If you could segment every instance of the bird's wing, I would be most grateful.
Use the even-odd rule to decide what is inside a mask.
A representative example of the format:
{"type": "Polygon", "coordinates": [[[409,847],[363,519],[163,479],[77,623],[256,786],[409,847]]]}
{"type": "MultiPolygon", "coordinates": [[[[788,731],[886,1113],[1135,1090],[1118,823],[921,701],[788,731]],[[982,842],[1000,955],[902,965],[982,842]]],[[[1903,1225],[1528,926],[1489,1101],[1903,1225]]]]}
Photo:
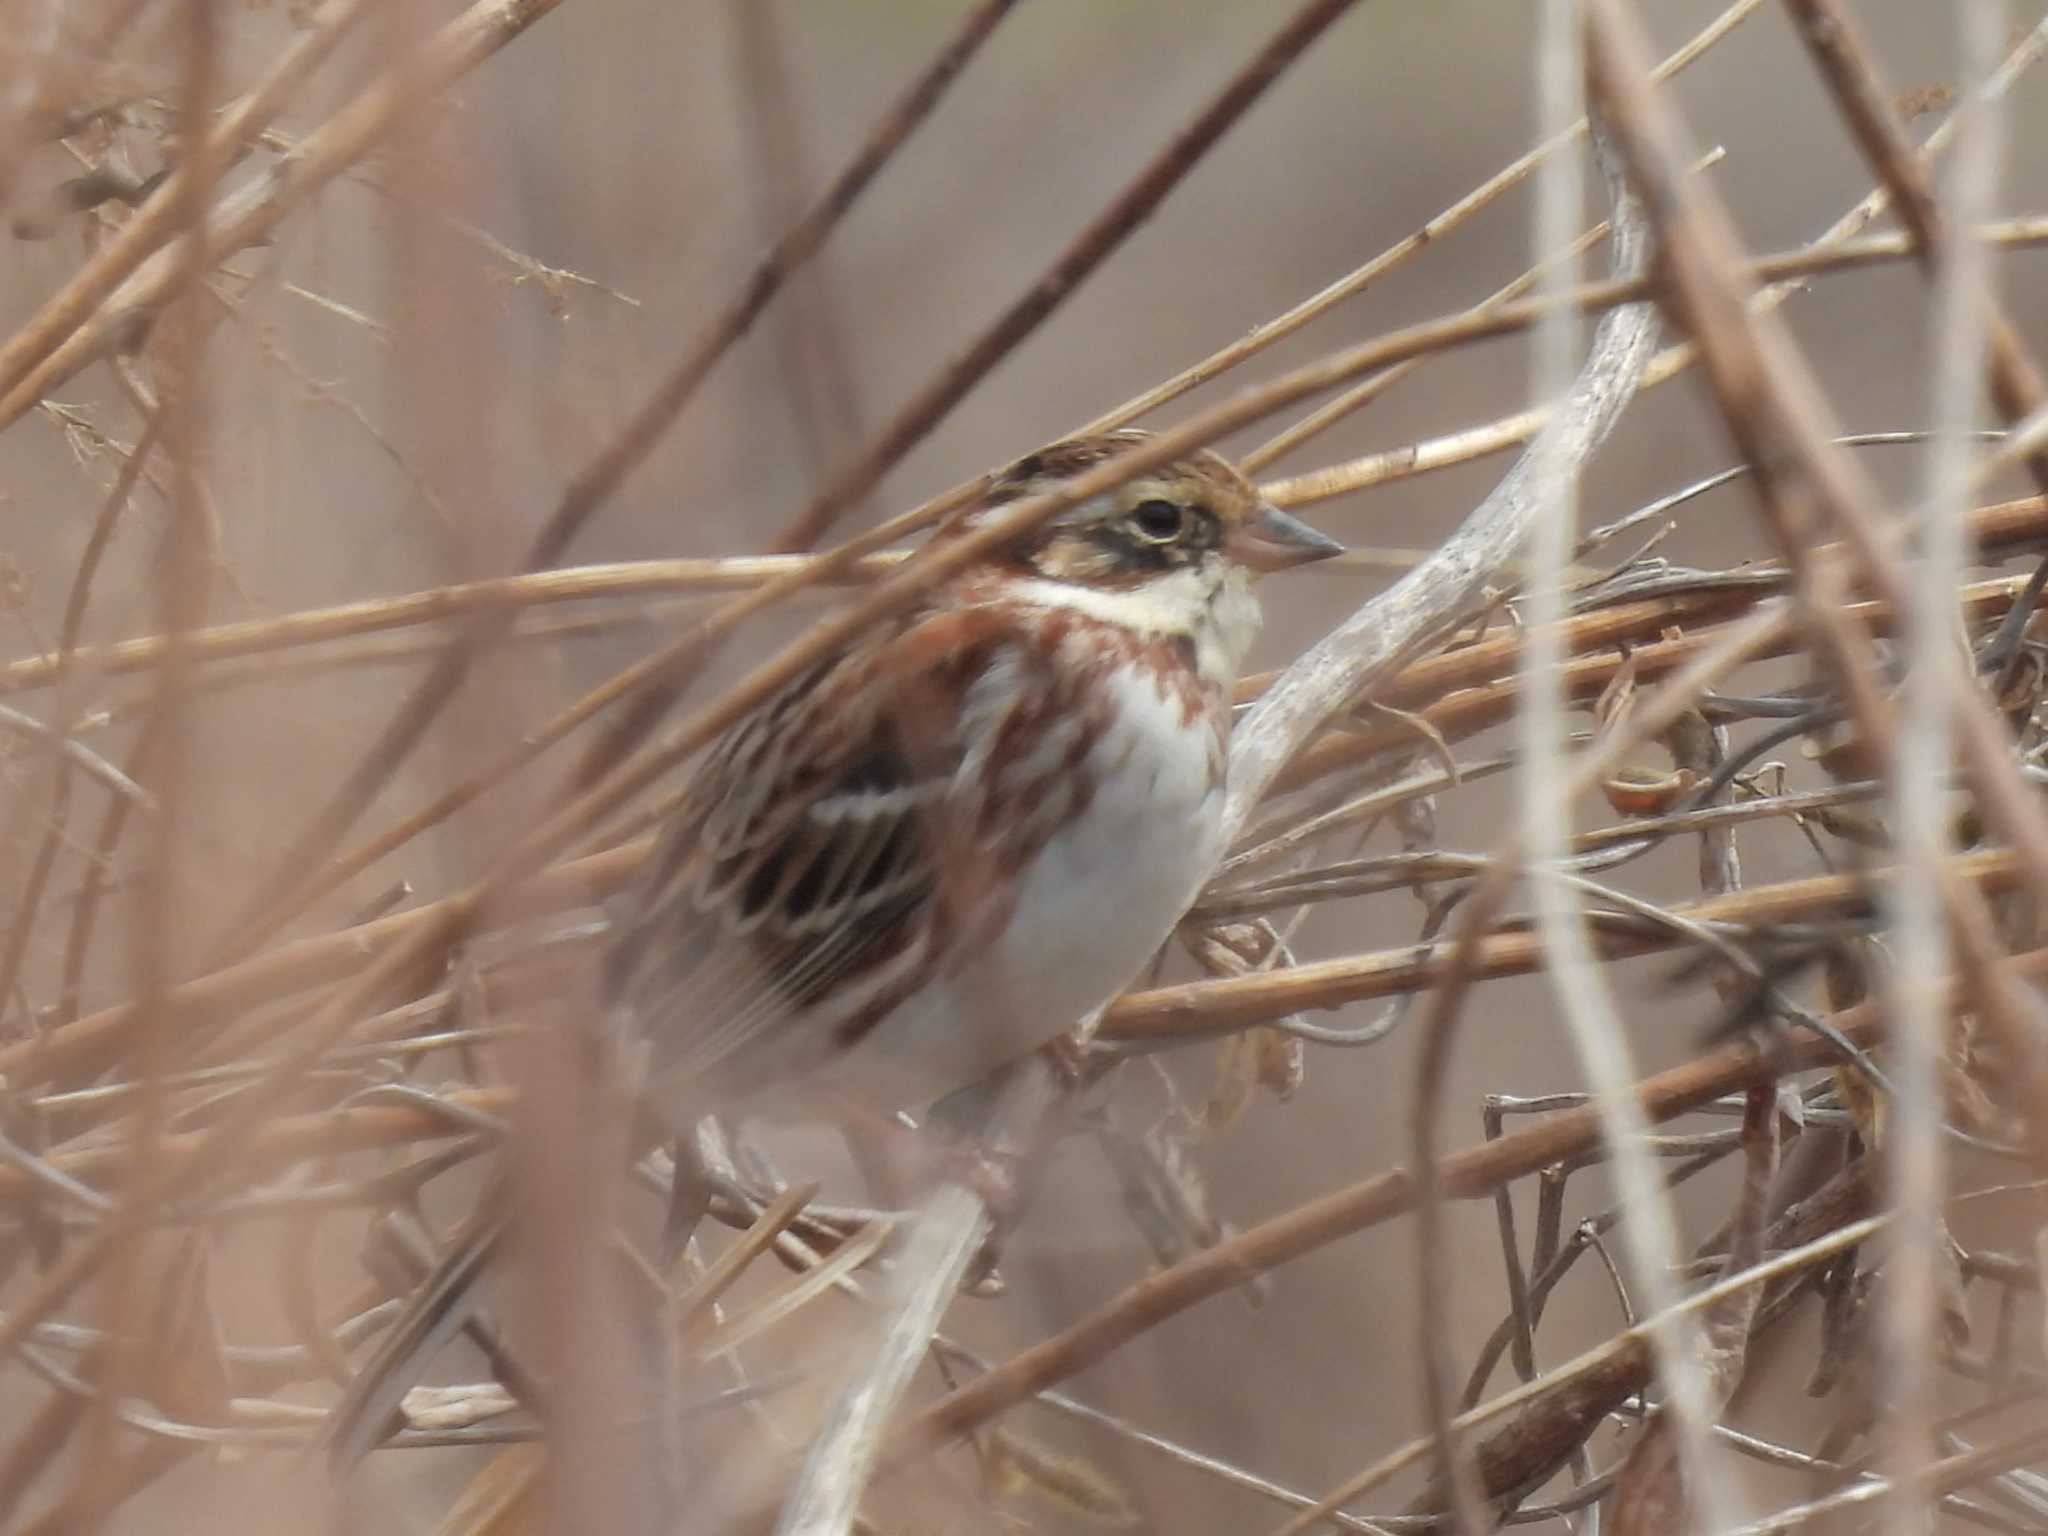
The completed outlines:
{"type": "Polygon", "coordinates": [[[933,613],[808,675],[725,736],[701,766],[625,913],[610,972],[611,995],[647,1048],[651,1073],[705,1082],[711,1099],[805,1070],[868,1029],[927,977],[942,957],[949,917],[960,905],[958,813],[952,788],[963,760],[962,712],[967,690],[1004,642],[998,617],[981,609],[933,613]]]}

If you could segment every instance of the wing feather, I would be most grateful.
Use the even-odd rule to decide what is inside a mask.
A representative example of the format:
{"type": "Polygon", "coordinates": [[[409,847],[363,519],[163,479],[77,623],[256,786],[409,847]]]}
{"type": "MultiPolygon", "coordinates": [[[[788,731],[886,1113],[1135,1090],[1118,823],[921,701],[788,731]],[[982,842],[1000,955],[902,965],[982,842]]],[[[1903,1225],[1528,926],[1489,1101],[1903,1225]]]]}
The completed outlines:
{"type": "Polygon", "coordinates": [[[889,1006],[929,959],[935,907],[945,900],[943,858],[964,751],[960,733],[966,691],[996,652],[1010,650],[996,612],[969,608],[926,614],[884,640],[821,666],[728,733],[705,758],[625,911],[610,973],[612,998],[649,1042],[652,1071],[700,1081],[712,1095],[761,1086],[831,1050],[836,1033],[889,1006]],[[785,1032],[776,1026],[801,1013],[805,1028],[785,1032]]]}

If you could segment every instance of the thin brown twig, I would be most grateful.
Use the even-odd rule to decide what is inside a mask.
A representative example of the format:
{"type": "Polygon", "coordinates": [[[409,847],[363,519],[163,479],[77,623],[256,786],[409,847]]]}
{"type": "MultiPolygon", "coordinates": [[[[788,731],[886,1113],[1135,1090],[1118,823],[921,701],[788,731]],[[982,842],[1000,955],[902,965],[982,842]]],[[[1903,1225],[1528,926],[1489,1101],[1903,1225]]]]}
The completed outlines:
{"type": "MultiPolygon", "coordinates": [[[[430,903],[343,931],[283,945],[235,965],[178,982],[166,999],[182,1017],[200,1019],[341,981],[358,972],[367,958],[378,959],[453,913],[446,902],[430,903]]],[[[0,1071],[15,1088],[66,1080],[104,1071],[130,1048],[137,1019],[136,1004],[127,1001],[46,1030],[37,1038],[0,1047],[0,1071]]],[[[529,881],[520,898],[501,907],[508,921],[523,912],[537,914],[596,901],[622,887],[646,855],[648,844],[642,841],[555,867],[529,881]]]]}
{"type": "MultiPolygon", "coordinates": [[[[816,556],[784,555],[714,559],[656,559],[562,568],[446,585],[388,598],[367,599],[268,618],[222,624],[196,632],[186,640],[194,659],[203,663],[282,650],[400,628],[444,622],[483,610],[513,610],[626,596],[747,590],[807,569],[816,556]]],[[[103,646],[74,648],[68,664],[58,651],[17,659],[0,670],[0,695],[49,686],[69,667],[103,676],[120,676],[148,670],[159,663],[167,646],[162,636],[143,636],[103,646]]],[[[840,574],[843,581],[869,583],[903,562],[904,555],[893,552],[868,555],[840,574]]]]}
{"type": "MultiPolygon", "coordinates": [[[[807,474],[815,480],[864,436],[857,393],[857,367],[848,350],[842,306],[838,303],[828,266],[819,262],[792,291],[773,328],[772,344],[779,367],[779,386],[807,474]]],[[[770,230],[783,225],[799,206],[806,180],[806,113],[796,88],[784,22],[775,10],[740,0],[726,8],[737,45],[737,66],[748,87],[740,93],[741,125],[760,219],[770,230]]],[[[824,528],[791,526],[777,540],[789,548],[808,549],[824,534],[824,528]]]]}

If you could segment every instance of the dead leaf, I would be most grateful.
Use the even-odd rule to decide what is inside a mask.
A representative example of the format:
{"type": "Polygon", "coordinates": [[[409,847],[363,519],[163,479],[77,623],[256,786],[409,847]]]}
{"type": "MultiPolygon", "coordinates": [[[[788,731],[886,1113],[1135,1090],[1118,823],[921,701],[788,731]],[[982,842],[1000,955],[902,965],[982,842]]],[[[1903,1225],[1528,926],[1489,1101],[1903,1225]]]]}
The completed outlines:
{"type": "Polygon", "coordinates": [[[1649,816],[1665,814],[1699,783],[1699,776],[1688,768],[1666,773],[1624,765],[1602,781],[1601,788],[1604,796],[1617,812],[1630,816],[1649,816]]]}
{"type": "Polygon", "coordinates": [[[1123,1490],[1086,1459],[1058,1455],[1008,1430],[998,1428],[987,1437],[984,1462],[992,1490],[1002,1496],[1028,1490],[1064,1511],[1098,1525],[1125,1530],[1141,1523],[1141,1516],[1123,1490]]]}
{"type": "Polygon", "coordinates": [[[1248,1032],[1257,1063],[1256,1077],[1258,1084],[1284,1101],[1300,1088],[1305,1078],[1305,1042],[1297,1035],[1275,1028],[1261,1027],[1248,1032]]]}

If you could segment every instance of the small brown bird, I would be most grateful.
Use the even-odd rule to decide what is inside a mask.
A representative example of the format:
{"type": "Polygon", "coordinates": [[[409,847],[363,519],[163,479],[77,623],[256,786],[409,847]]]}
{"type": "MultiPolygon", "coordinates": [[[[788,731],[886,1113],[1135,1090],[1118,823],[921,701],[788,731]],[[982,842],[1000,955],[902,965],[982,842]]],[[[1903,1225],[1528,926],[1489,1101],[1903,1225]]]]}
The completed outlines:
{"type": "MultiPolygon", "coordinates": [[[[1182,915],[1218,856],[1230,690],[1260,621],[1253,576],[1337,554],[1341,546],[1265,503],[1249,481],[1218,455],[1202,451],[1083,503],[966,571],[846,653],[816,668],[723,738],[701,765],[623,917],[609,975],[625,1026],[646,1040],[659,1095],[694,1108],[763,1098],[762,1090],[808,1081],[879,1110],[926,1101],[1044,1043],[1130,982],[1182,915]]],[[[1060,443],[1011,465],[985,499],[936,533],[943,540],[1142,441],[1132,430],[1060,443]]]]}
{"type": "MultiPolygon", "coordinates": [[[[877,1113],[933,1100],[1050,1041],[1127,984],[1164,941],[1218,858],[1231,685],[1260,624],[1254,576],[1339,554],[1340,546],[1273,507],[1223,458],[1201,451],[1078,505],[974,565],[768,702],[709,751],[617,921],[605,979],[612,1026],[677,1132],[709,1110],[797,1115],[821,1093],[877,1113]]],[[[406,1388],[462,1318],[461,1301],[506,1225],[498,1200],[422,1285],[329,1422],[333,1461],[344,1469],[380,1437],[406,1388]]],[[[942,541],[1137,444],[1145,434],[1127,431],[1064,442],[1022,459],[997,478],[986,497],[933,535],[942,541]]]]}

